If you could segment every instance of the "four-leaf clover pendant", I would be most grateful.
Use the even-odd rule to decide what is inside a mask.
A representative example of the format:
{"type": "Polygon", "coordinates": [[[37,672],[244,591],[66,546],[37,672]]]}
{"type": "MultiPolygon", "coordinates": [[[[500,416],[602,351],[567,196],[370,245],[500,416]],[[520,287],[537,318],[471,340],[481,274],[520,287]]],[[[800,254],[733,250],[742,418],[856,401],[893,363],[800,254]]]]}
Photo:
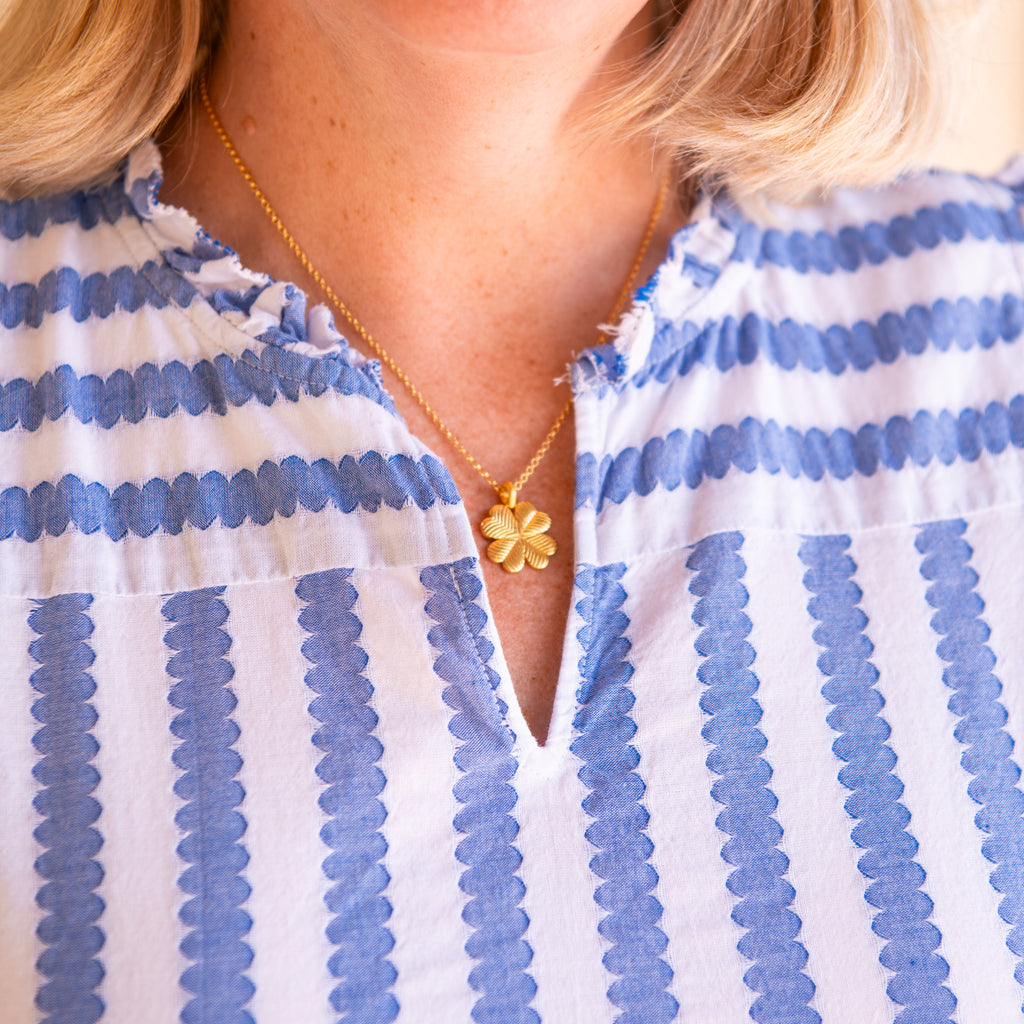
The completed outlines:
{"type": "Polygon", "coordinates": [[[487,557],[493,562],[500,564],[507,572],[518,573],[526,563],[536,569],[544,569],[558,548],[555,541],[545,533],[551,526],[551,519],[546,513],[538,511],[531,503],[517,500],[517,491],[511,483],[505,483],[499,488],[498,495],[501,503],[491,507],[480,527],[484,536],[492,540],[487,549],[487,557]]]}

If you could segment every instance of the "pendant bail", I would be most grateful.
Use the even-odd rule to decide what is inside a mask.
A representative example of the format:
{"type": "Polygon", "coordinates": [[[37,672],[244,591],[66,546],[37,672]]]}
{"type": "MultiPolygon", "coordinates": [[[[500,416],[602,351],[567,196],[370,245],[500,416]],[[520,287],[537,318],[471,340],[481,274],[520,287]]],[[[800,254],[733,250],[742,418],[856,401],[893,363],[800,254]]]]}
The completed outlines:
{"type": "Polygon", "coordinates": [[[507,506],[511,509],[515,509],[517,502],[517,490],[512,482],[504,482],[498,489],[498,496],[503,505],[507,506]]]}

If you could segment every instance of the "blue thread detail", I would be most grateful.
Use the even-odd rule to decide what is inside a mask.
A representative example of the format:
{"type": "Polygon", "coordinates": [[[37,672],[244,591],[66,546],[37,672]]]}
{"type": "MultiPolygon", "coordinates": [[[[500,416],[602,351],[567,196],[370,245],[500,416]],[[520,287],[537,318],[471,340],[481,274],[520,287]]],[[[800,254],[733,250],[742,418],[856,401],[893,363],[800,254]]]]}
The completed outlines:
{"type": "Polygon", "coordinates": [[[0,201],[0,235],[14,242],[25,236],[39,237],[48,225],[76,223],[87,232],[102,222],[112,224],[131,210],[131,203],[125,192],[123,177],[110,183],[91,190],[66,193],[51,197],[27,198],[11,201],[0,201]]]}
{"type": "Polygon", "coordinates": [[[1010,343],[1017,341],[1024,330],[1024,300],[1010,292],[998,298],[938,300],[930,306],[915,304],[902,313],[886,312],[875,321],[860,320],[849,327],[837,323],[824,328],[786,318],[776,322],[751,311],[739,319],[730,315],[704,324],[659,318],[646,367],[631,379],[640,388],[653,379],[664,383],[675,377],[688,375],[697,365],[725,372],[761,359],[784,370],[802,369],[839,375],[850,370],[864,372],[879,364],[889,364],[901,357],[920,355],[930,349],[942,352],[992,347],[999,341],[1010,343]]]}
{"type": "Polygon", "coordinates": [[[959,720],[953,735],[965,748],[960,765],[973,777],[967,788],[968,795],[981,806],[973,821],[987,837],[981,847],[983,855],[996,866],[989,876],[993,888],[1004,897],[999,904],[999,916],[1011,927],[1006,942],[1018,961],[1014,977],[1024,985],[1024,794],[1017,784],[1022,773],[1013,759],[1014,741],[1005,728],[1008,713],[999,699],[1003,686],[994,672],[996,657],[987,643],[991,631],[982,617],[984,603],[976,588],[980,577],[969,564],[973,551],[963,536],[967,526],[963,520],[952,520],[922,525],[914,545],[923,557],[920,572],[929,583],[925,598],[936,611],[931,620],[932,629],[942,638],[937,645],[938,656],[947,663],[942,681],[953,691],[947,707],[959,720]]]}
{"type": "Polygon", "coordinates": [[[521,905],[526,889],[517,872],[523,859],[514,842],[520,828],[512,813],[518,798],[512,783],[519,765],[512,752],[516,739],[504,720],[508,708],[493,692],[500,679],[490,663],[495,648],[482,634],[488,615],[476,601],[483,589],[472,558],[428,568],[421,571],[420,580],[429,595],[425,610],[434,622],[427,637],[437,652],[433,670],[446,684],[441,696],[453,713],[448,726],[457,743],[454,761],[461,774],[452,790],[461,807],[454,819],[455,829],[463,836],[456,848],[456,857],[465,867],[458,884],[469,898],[461,915],[473,931],[464,948],[476,962],[469,975],[470,986],[480,994],[471,1015],[478,1024],[539,1024],[540,1016],[529,1005],[536,992],[536,984],[528,969],[534,953],[525,936],[530,922],[521,905]]]}
{"type": "Polygon", "coordinates": [[[105,875],[97,856],[104,840],[94,826],[101,814],[101,804],[92,796],[100,777],[92,762],[100,748],[91,731],[98,717],[90,702],[97,686],[88,671],[96,658],[88,642],[94,628],[87,612],[93,597],[85,594],[65,594],[37,602],[27,621],[37,636],[28,649],[40,666],[31,675],[31,684],[40,695],[31,711],[41,726],[32,739],[40,758],[32,772],[42,789],[32,803],[43,819],[33,834],[45,851],[35,861],[35,871],[44,881],[35,898],[44,915],[37,929],[37,937],[45,947],[35,965],[45,980],[37,992],[36,1004],[48,1024],[93,1024],[103,1015],[104,1003],[96,993],[105,973],[98,955],[106,940],[98,922],[106,906],[96,891],[105,875]]]}
{"type": "Polygon", "coordinates": [[[1003,208],[950,201],[935,207],[922,207],[912,213],[898,215],[885,223],[872,221],[858,227],[846,226],[833,233],[819,231],[811,235],[801,231],[784,232],[773,228],[765,229],[746,221],[738,231],[731,259],[761,267],[769,264],[794,270],[802,274],[813,272],[831,274],[839,271],[854,272],[866,265],[876,266],[893,258],[906,258],[921,249],[932,250],[942,242],[959,243],[969,236],[980,240],[991,239],[1000,243],[1024,241],[1024,229],[1018,209],[1014,206],[1003,208]]]}
{"type": "Polygon", "coordinates": [[[892,730],[881,713],[886,700],[875,687],[880,674],[869,659],[875,648],[865,632],[867,617],[859,605],[863,593],[853,578],[857,566],[846,552],[851,542],[847,535],[805,538],[798,554],[808,569],[802,581],[812,596],[807,609],[819,624],[812,635],[823,650],[816,663],[827,680],[821,692],[834,708],[827,716],[828,725],[839,734],[831,750],[845,764],[837,778],[852,793],[844,807],[857,823],[850,836],[864,852],[857,866],[870,881],[864,898],[876,911],[871,928],[885,943],[878,960],[895,975],[886,986],[891,1001],[907,1008],[896,1015],[895,1024],[948,1024],[958,1000],[944,983],[950,966],[938,952],[942,933],[929,921],[934,905],[923,889],[926,873],[915,860],[919,844],[908,830],[911,815],[900,799],[905,789],[894,770],[898,758],[887,741],[892,730]]]}
{"type": "Polygon", "coordinates": [[[0,325],[7,328],[40,326],[46,316],[66,309],[78,324],[92,317],[107,318],[116,311],[135,312],[146,306],[162,309],[170,302],[186,308],[198,294],[193,286],[165,263],[149,260],[140,268],[122,266],[106,274],[97,272],[82,278],[73,268],[65,267],[50,271],[35,285],[28,283],[0,284],[0,325]]]}
{"type": "Polygon", "coordinates": [[[689,279],[700,288],[710,288],[715,284],[720,274],[720,268],[716,265],[698,259],[691,253],[685,253],[682,260],[681,272],[683,276],[689,279]]]}
{"type": "Polygon", "coordinates": [[[589,504],[601,511],[606,503],[620,504],[633,494],[644,496],[659,487],[672,492],[682,484],[694,490],[707,479],[720,479],[733,468],[749,474],[758,470],[819,481],[827,475],[843,481],[852,475],[872,476],[881,468],[899,470],[909,464],[925,466],[936,459],[946,466],[960,459],[973,463],[984,453],[997,454],[1009,447],[1024,449],[1024,395],[1017,395],[1006,405],[993,401],[982,410],[965,408],[957,416],[946,409],[937,414],[921,409],[911,418],[896,415],[881,425],[867,423],[854,432],[841,427],[829,433],[813,427],[804,433],[769,420],[765,424],[748,416],[737,426],[721,424],[708,433],[698,429],[689,434],[681,429],[648,440],[641,450],[631,446],[614,455],[606,455],[599,464],[593,453],[582,453],[577,460],[577,507],[589,504]]]}
{"type": "Polygon", "coordinates": [[[225,415],[229,406],[238,407],[255,400],[268,407],[280,396],[294,403],[303,395],[318,397],[329,391],[344,395],[361,395],[389,408],[393,408],[380,389],[369,363],[357,369],[339,358],[312,359],[275,347],[266,347],[259,356],[249,349],[236,359],[224,354],[188,366],[176,360],[159,367],[147,362],[131,373],[120,368],[105,378],[90,374],[80,377],[69,365],[61,365],[33,382],[19,377],[0,386],[0,432],[14,428],[35,431],[46,421],[56,421],[65,415],[108,429],[121,422],[137,423],[149,416],[166,418],[181,411],[192,417],[209,414],[225,415]]]}
{"type": "Polygon", "coordinates": [[[399,1006],[391,990],[397,975],[388,957],[395,940],[385,924],[393,913],[390,901],[383,895],[391,878],[382,862],[388,846],[381,830],[387,811],[379,798],[387,781],[378,765],[384,749],[374,733],[379,719],[370,704],[374,688],[363,672],[369,659],[358,641],[363,626],[352,610],[358,594],[349,580],[352,570],[340,569],[305,576],[298,581],[295,595],[306,604],[298,623],[311,635],[302,643],[302,652],[312,664],[304,679],[316,696],[308,710],[321,725],[311,739],[323,755],[315,771],[325,786],[318,803],[329,819],[319,835],[331,852],[322,863],[325,876],[332,884],[323,901],[333,917],[326,932],[335,949],[327,965],[337,984],[331,994],[331,1006],[347,1021],[365,1024],[388,1024],[397,1017],[399,1006]]]}
{"type": "MultiPolygon", "coordinates": [[[[231,313],[241,314],[246,317],[250,316],[252,307],[256,301],[266,290],[266,286],[261,284],[254,284],[244,291],[218,288],[207,297],[207,301],[218,314],[231,313]]],[[[173,254],[165,252],[165,258],[167,262],[179,269],[176,265],[177,253],[173,254]]],[[[203,260],[192,257],[197,265],[197,269],[201,269],[203,260]]]]}
{"type": "Polygon", "coordinates": [[[631,644],[625,634],[630,623],[622,609],[626,594],[621,582],[626,566],[619,564],[601,567],[581,566],[575,582],[582,596],[576,607],[584,623],[577,635],[583,652],[579,665],[578,711],[573,723],[577,735],[569,749],[583,762],[578,774],[588,793],[581,806],[592,819],[584,835],[599,852],[589,861],[592,872],[603,880],[594,893],[595,902],[606,912],[598,929],[611,946],[601,962],[617,977],[608,990],[608,999],[622,1011],[617,1024],[664,1024],[677,1018],[679,1003],[667,990],[674,974],[663,955],[669,941],[659,926],[663,909],[655,893],[659,877],[650,862],[654,847],[646,832],[649,815],[642,802],[646,786],[637,771],[641,756],[630,741],[637,730],[630,712],[636,699],[629,684],[634,670],[628,660],[631,644]]]}
{"type": "Polygon", "coordinates": [[[179,947],[185,957],[194,962],[182,973],[181,986],[192,995],[181,1014],[182,1024],[254,1024],[252,1016],[245,1008],[255,989],[246,973],[254,954],[245,940],[253,922],[243,907],[252,892],[242,873],[249,859],[242,840],[247,825],[239,809],[245,794],[237,778],[243,761],[234,748],[240,732],[232,717],[237,701],[229,686],[235,672],[227,656],[232,640],[222,627],[230,616],[220,587],[175,594],[165,602],[161,612],[170,625],[163,640],[172,653],[165,669],[174,682],[167,701],[181,712],[171,722],[171,731],[180,742],[173,751],[173,762],[182,773],[173,788],[183,803],[174,821],[185,834],[176,851],[186,866],[177,883],[188,898],[178,913],[188,931],[179,947]]]}
{"type": "Polygon", "coordinates": [[[277,516],[292,517],[299,506],[317,513],[329,504],[349,514],[359,508],[373,513],[383,506],[399,509],[410,503],[426,511],[435,504],[458,505],[460,498],[449,473],[437,459],[427,454],[417,461],[402,453],[388,457],[372,450],[357,459],[347,455],[337,464],[321,458],[310,464],[293,455],[279,464],[266,460],[255,473],[246,468],[229,477],[213,471],[199,477],[185,472],[170,482],[156,477],[140,487],[132,483],[121,484],[112,493],[99,483],[86,484],[73,474],[62,477],[56,484],[42,482],[28,492],[17,486],[0,491],[0,540],[15,536],[34,542],[44,535],[59,536],[72,524],[86,535],[101,530],[114,541],[130,535],[147,537],[159,530],[172,535],[180,534],[185,525],[204,531],[217,521],[229,530],[248,522],[265,526],[277,516]]]}
{"type": "Polygon", "coordinates": [[[739,533],[722,533],[705,538],[693,547],[686,566],[695,572],[688,589],[698,599],[692,619],[701,629],[694,646],[702,660],[696,675],[705,688],[699,705],[708,718],[701,735],[713,746],[705,764],[718,776],[710,792],[725,808],[716,819],[716,827],[728,836],[720,856],[733,867],[726,884],[738,901],[731,918],[746,931],[736,948],[754,963],[744,975],[744,982],[758,995],[748,1013],[759,1024],[821,1024],[820,1014],[807,1005],[815,993],[815,983],[803,972],[808,953],[798,938],[802,923],[791,907],[796,892],[785,876],[790,862],[779,846],[784,831],[773,815],[779,802],[769,786],[773,771],[762,755],[768,742],[759,727],[763,711],[755,697],[760,681],[751,669],[756,653],[747,639],[752,623],[744,611],[749,596],[741,581],[747,569],[740,553],[744,537],[739,533]]]}
{"type": "MultiPolygon", "coordinates": [[[[148,176],[133,179],[126,189],[126,193],[133,209],[140,220],[149,220],[153,218],[157,201],[157,191],[162,181],[161,172],[155,168],[148,176]]],[[[122,182],[127,183],[127,163],[122,176],[122,182]]]]}

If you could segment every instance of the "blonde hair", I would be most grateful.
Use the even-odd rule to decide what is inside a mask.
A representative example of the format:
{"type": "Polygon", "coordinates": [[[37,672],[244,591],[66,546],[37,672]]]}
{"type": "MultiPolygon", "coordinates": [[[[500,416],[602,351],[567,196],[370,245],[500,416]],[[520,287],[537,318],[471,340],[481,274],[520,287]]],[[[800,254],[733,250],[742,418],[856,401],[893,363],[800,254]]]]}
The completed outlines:
{"type": "MultiPolygon", "coordinates": [[[[630,70],[627,87],[603,103],[597,117],[602,131],[610,126],[654,137],[656,145],[673,153],[683,181],[717,179],[740,193],[806,193],[839,184],[865,184],[887,179],[906,167],[938,124],[943,102],[942,38],[937,0],[662,0],[657,6],[658,43],[630,70]]],[[[176,107],[225,24],[227,0],[9,0],[0,25],[0,196],[13,197],[66,190],[104,175],[140,140],[152,135],[176,107]]]]}
{"type": "Polygon", "coordinates": [[[605,106],[604,117],[625,122],[635,132],[654,133],[658,142],[672,150],[684,175],[696,181],[719,180],[741,196],[756,193],[799,196],[841,185],[865,186],[885,181],[927,156],[928,147],[949,113],[947,100],[952,91],[951,28],[964,25],[975,4],[924,0],[694,0],[669,3],[671,27],[626,91],[605,106]]]}
{"type": "Polygon", "coordinates": [[[227,0],[7,0],[0,24],[0,195],[9,198],[62,191],[93,181],[109,172],[137,143],[153,134],[178,104],[206,50],[213,44],[223,24],[227,0]]]}

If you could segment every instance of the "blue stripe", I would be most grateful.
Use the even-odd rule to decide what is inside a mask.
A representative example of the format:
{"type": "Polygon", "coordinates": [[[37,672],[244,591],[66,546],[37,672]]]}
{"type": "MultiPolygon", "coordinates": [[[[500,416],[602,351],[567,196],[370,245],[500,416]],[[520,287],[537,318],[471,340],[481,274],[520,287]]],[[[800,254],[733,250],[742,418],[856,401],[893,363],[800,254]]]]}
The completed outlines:
{"type": "Polygon", "coordinates": [[[339,357],[313,359],[275,346],[266,346],[259,355],[249,348],[236,359],[222,353],[212,360],[201,360],[190,366],[176,360],[159,367],[148,361],[132,372],[120,369],[104,378],[91,374],[79,377],[70,365],[62,365],[33,382],[19,377],[0,386],[0,432],[18,428],[35,432],[45,421],[56,421],[66,415],[108,430],[120,422],[137,423],[150,415],[163,419],[180,412],[196,417],[207,413],[225,415],[229,406],[240,407],[255,399],[264,406],[273,405],[279,395],[294,403],[303,395],[318,397],[328,391],[344,395],[360,394],[390,409],[392,405],[378,386],[376,372],[369,363],[355,368],[339,357]]]}
{"type": "Polygon", "coordinates": [[[242,841],[247,823],[238,809],[245,795],[237,777],[243,762],[234,748],[240,732],[232,717],[237,701],[229,686],[235,672],[227,657],[232,641],[223,627],[229,616],[222,587],[175,594],[162,606],[163,617],[171,624],[163,640],[172,653],[165,669],[174,682],[167,701],[180,712],[171,723],[171,732],[180,741],[173,751],[173,762],[182,773],[173,788],[183,803],[174,820],[184,835],[176,850],[186,865],[177,883],[187,897],[178,914],[188,931],[179,948],[192,963],[182,974],[181,985],[191,996],[180,1016],[184,1024],[253,1024],[253,1017],[245,1008],[255,989],[246,973],[254,954],[243,938],[251,930],[252,920],[243,908],[252,892],[242,873],[250,859],[242,841]]]}
{"type": "MultiPolygon", "coordinates": [[[[219,315],[230,313],[249,315],[253,305],[273,282],[252,285],[244,290],[217,289],[204,296],[185,276],[200,272],[205,263],[231,256],[230,251],[210,241],[198,240],[190,254],[181,250],[164,250],[161,262],[149,260],[140,268],[122,266],[106,274],[97,272],[82,278],[74,268],[64,267],[47,272],[37,284],[25,282],[8,285],[0,282],[0,325],[8,328],[41,326],[45,317],[66,309],[79,324],[94,316],[104,320],[118,310],[133,313],[147,307],[161,310],[172,304],[184,309],[200,297],[219,315]]],[[[299,391],[294,384],[309,384],[314,395],[330,386],[344,368],[362,360],[355,351],[343,344],[323,356],[311,357],[287,349],[291,343],[307,341],[306,295],[293,285],[285,286],[279,321],[253,339],[279,351],[260,353],[259,367],[275,374],[282,391],[288,394],[299,391]]],[[[231,402],[231,392],[246,387],[265,392],[251,372],[240,371],[236,362],[234,376],[218,366],[225,379],[201,380],[214,403],[220,389],[231,402]]],[[[359,369],[365,380],[354,389],[393,411],[393,405],[382,387],[379,362],[371,359],[359,369]]],[[[155,369],[148,363],[135,384],[147,387],[158,408],[168,399],[162,388],[151,380],[155,369]]],[[[92,376],[89,387],[100,387],[101,380],[92,376]]],[[[250,351],[241,358],[257,362],[250,351]]],[[[95,401],[89,392],[78,400],[95,401]]],[[[116,391],[109,399],[124,402],[116,391]]],[[[131,418],[124,408],[120,415],[131,418]]],[[[18,391],[26,385],[18,380],[18,391]]]]}
{"type": "Polygon", "coordinates": [[[135,312],[147,305],[161,310],[171,302],[186,308],[198,295],[197,289],[164,262],[149,260],[140,268],[122,266],[107,274],[96,272],[82,278],[74,268],[64,267],[48,272],[37,284],[19,283],[8,285],[0,282],[0,325],[9,329],[20,326],[39,327],[46,316],[66,309],[79,324],[92,317],[107,318],[116,311],[135,312]]]}
{"type": "Polygon", "coordinates": [[[763,712],[755,696],[760,684],[751,667],[757,655],[747,639],[752,623],[744,611],[749,596],[741,581],[747,570],[740,553],[744,539],[738,532],[710,536],[694,546],[686,566],[695,572],[688,590],[698,598],[692,619],[701,629],[694,646],[702,660],[696,675],[705,688],[699,705],[708,718],[701,735],[713,748],[705,764],[719,777],[712,786],[712,797],[726,807],[716,818],[716,826],[729,837],[720,854],[733,868],[726,885],[738,900],[731,918],[746,931],[736,948],[753,963],[743,977],[748,987],[758,994],[750,1010],[751,1018],[761,1024],[820,1024],[820,1015],[807,1005],[815,993],[815,983],[802,971],[809,955],[798,938],[802,923],[791,907],[796,891],[785,878],[790,862],[779,846],[784,831],[774,816],[778,801],[768,784],[774,771],[762,755],[768,742],[759,727],[763,712]]]}
{"type": "Polygon", "coordinates": [[[87,232],[101,222],[112,224],[132,209],[131,203],[125,191],[123,176],[110,183],[87,191],[73,192],[50,197],[28,198],[12,201],[0,201],[0,235],[13,242],[25,236],[39,237],[48,225],[75,223],[87,232]]]}
{"type": "Polygon", "coordinates": [[[589,792],[582,806],[592,820],[584,836],[599,852],[589,861],[592,872],[603,881],[594,892],[595,901],[605,913],[598,930],[611,946],[601,962],[617,978],[608,989],[608,999],[621,1010],[618,1024],[664,1024],[677,1018],[679,1003],[667,990],[674,973],[664,957],[668,938],[658,925],[664,908],[655,894],[659,876],[649,862],[654,848],[646,830],[650,817],[642,802],[646,786],[637,771],[641,755],[630,742],[637,729],[630,712],[636,699],[629,684],[634,670],[628,660],[631,644],[626,634],[630,622],[622,609],[626,593],[620,581],[626,568],[621,564],[601,567],[581,566],[575,582],[582,596],[576,607],[584,624],[577,634],[583,653],[579,666],[578,712],[573,724],[577,734],[570,749],[582,762],[578,777],[589,792]]]}
{"type": "Polygon", "coordinates": [[[911,418],[896,415],[882,425],[867,423],[854,432],[841,427],[829,433],[814,427],[804,432],[768,420],[765,424],[749,416],[737,426],[722,424],[707,433],[699,429],[689,433],[680,429],[647,441],[642,449],[627,447],[614,456],[606,455],[599,464],[594,454],[585,452],[577,458],[577,507],[592,505],[600,512],[606,503],[620,504],[633,494],[645,496],[660,487],[672,492],[682,484],[695,490],[707,479],[722,479],[732,468],[749,474],[757,470],[818,481],[828,476],[842,481],[853,475],[872,476],[881,468],[899,470],[908,464],[925,466],[935,460],[947,466],[958,460],[974,462],[984,453],[999,454],[1009,446],[1024,449],[1024,395],[1017,395],[1007,404],[991,402],[982,410],[966,407],[957,416],[945,409],[937,415],[922,409],[911,418]]]}
{"type": "Polygon", "coordinates": [[[801,231],[786,232],[773,228],[765,229],[748,220],[734,227],[737,237],[731,260],[751,263],[758,267],[769,265],[789,268],[801,273],[831,274],[838,271],[853,272],[866,265],[877,266],[893,258],[905,258],[922,249],[931,251],[944,242],[958,243],[969,237],[981,240],[990,239],[999,242],[1024,241],[1024,227],[1017,207],[983,206],[975,202],[957,203],[950,201],[940,205],[922,207],[909,214],[900,214],[885,222],[872,221],[860,226],[846,226],[833,233],[818,231],[811,235],[801,231]]]}
{"type": "Polygon", "coordinates": [[[324,901],[333,916],[326,933],[335,948],[327,969],[338,982],[331,994],[331,1005],[345,1020],[371,1024],[390,1024],[400,1009],[391,989],[398,975],[388,956],[395,940],[385,924],[393,913],[390,901],[383,895],[391,878],[382,862],[388,847],[381,829],[387,814],[380,797],[387,780],[378,765],[384,749],[374,733],[379,719],[370,704],[374,689],[364,673],[368,658],[358,639],[363,626],[352,610],[358,594],[349,581],[352,570],[339,569],[300,578],[295,595],[306,604],[298,623],[310,634],[302,645],[302,652],[312,664],[304,680],[316,696],[308,711],[321,724],[312,741],[323,754],[316,773],[325,786],[318,803],[329,819],[319,835],[331,852],[323,862],[323,872],[331,884],[324,901]]]}
{"type": "Polygon", "coordinates": [[[100,779],[93,762],[99,748],[91,731],[98,718],[90,700],[97,688],[88,670],[96,658],[88,642],[94,628],[87,612],[93,597],[85,594],[67,594],[37,602],[27,621],[37,636],[28,649],[40,667],[31,674],[31,684],[40,695],[31,709],[40,726],[32,741],[40,757],[32,773],[42,788],[32,803],[43,819],[33,834],[43,849],[34,866],[43,883],[35,898],[44,914],[36,933],[44,948],[35,965],[45,979],[38,991],[35,1003],[50,1024],[92,1024],[103,1016],[104,1003],[96,992],[105,974],[98,955],[104,944],[104,935],[98,923],[104,910],[104,900],[95,892],[105,875],[97,856],[103,841],[95,826],[102,809],[92,794],[100,779]]]}
{"type": "Polygon", "coordinates": [[[949,965],[938,952],[942,933],[929,921],[934,905],[923,889],[927,874],[915,859],[919,844],[908,830],[911,815],[900,799],[905,788],[895,772],[897,756],[887,741],[892,730],[881,712],[886,702],[876,687],[880,673],[869,659],[875,648],[865,632],[868,621],[859,604],[863,593],[853,578],[857,566],[846,552],[851,542],[847,535],[807,538],[800,547],[800,558],[808,568],[803,584],[812,595],[807,611],[819,624],[812,635],[823,650],[816,663],[827,681],[820,691],[833,707],[826,720],[839,735],[831,750],[845,764],[837,778],[852,794],[843,806],[856,823],[850,836],[864,853],[857,863],[860,870],[870,881],[864,899],[877,910],[871,928],[885,942],[878,959],[893,975],[886,988],[891,1001],[907,1008],[895,1017],[897,1024],[949,1024],[957,999],[943,983],[949,975],[949,965]]]}
{"type": "Polygon", "coordinates": [[[1009,716],[999,698],[1003,687],[994,672],[996,658],[987,642],[991,631],[982,617],[984,602],[977,591],[978,574],[969,564],[974,551],[963,537],[967,525],[961,519],[922,525],[915,544],[922,557],[920,572],[929,583],[925,597],[935,611],[930,624],[940,638],[936,652],[947,664],[942,679],[953,692],[947,707],[959,719],[953,735],[965,748],[960,765],[973,777],[966,791],[980,806],[974,822],[986,836],[980,850],[996,866],[989,876],[993,888],[1004,897],[999,904],[999,916],[1011,927],[1006,944],[1018,960],[1014,979],[1024,985],[1024,854],[1024,794],[1017,784],[1022,773],[1013,758],[1014,741],[1004,727],[1009,716]]]}
{"type": "Polygon", "coordinates": [[[534,953],[525,936],[530,922],[521,905],[526,889],[518,873],[523,858],[514,843],[520,827],[512,813],[518,798],[512,783],[519,765],[512,752],[516,741],[504,718],[508,708],[493,692],[500,679],[490,663],[495,648],[482,634],[488,616],[477,601],[482,589],[474,558],[424,569],[419,579],[429,595],[425,610],[434,623],[427,636],[437,653],[433,670],[446,684],[441,696],[453,713],[448,727],[457,744],[454,761],[461,774],[452,791],[461,808],[454,819],[454,827],[461,836],[455,855],[465,867],[458,884],[469,898],[461,916],[473,930],[464,949],[476,962],[469,975],[469,983],[479,995],[471,1014],[478,1024],[539,1024],[540,1016],[529,1005],[536,992],[536,984],[528,969],[534,953]]]}
{"type": "Polygon", "coordinates": [[[1014,294],[1005,294],[999,298],[986,297],[976,301],[962,297],[953,301],[941,297],[930,306],[914,304],[903,313],[885,312],[875,321],[860,320],[848,327],[838,323],[824,328],[786,318],[778,322],[750,311],[740,319],[730,316],[704,323],[659,319],[646,368],[631,379],[634,386],[641,387],[653,379],[663,383],[691,372],[698,365],[724,372],[760,359],[787,371],[799,367],[816,373],[825,371],[836,376],[850,370],[865,371],[877,365],[891,363],[900,357],[919,355],[930,349],[942,352],[992,347],[997,341],[1016,342],[1024,329],[1024,301],[1014,294]]]}
{"type": "Polygon", "coordinates": [[[71,524],[87,535],[101,530],[114,541],[130,535],[146,537],[159,530],[172,535],[180,534],[186,524],[203,531],[219,520],[220,526],[233,529],[247,522],[265,526],[277,516],[292,517],[299,507],[316,513],[329,504],[349,514],[357,509],[375,513],[382,505],[397,509],[412,504],[425,511],[437,504],[458,505],[460,498],[451,477],[438,459],[426,454],[418,462],[403,454],[386,457],[373,450],[356,459],[347,455],[337,464],[321,458],[310,465],[294,455],[279,463],[264,461],[255,473],[246,468],[229,477],[211,471],[198,478],[190,473],[183,473],[170,482],[157,477],[140,486],[125,482],[111,493],[100,483],[86,484],[73,474],[35,486],[31,492],[15,486],[0,492],[0,541],[14,536],[34,542],[44,535],[60,537],[71,524]]]}

